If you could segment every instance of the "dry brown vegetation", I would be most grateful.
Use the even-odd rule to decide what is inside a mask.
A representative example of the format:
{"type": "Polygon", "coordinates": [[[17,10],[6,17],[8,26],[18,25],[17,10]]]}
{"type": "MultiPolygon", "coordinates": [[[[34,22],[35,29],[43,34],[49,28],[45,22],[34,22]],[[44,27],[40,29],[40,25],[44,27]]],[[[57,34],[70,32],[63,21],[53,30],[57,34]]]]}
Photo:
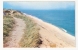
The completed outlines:
{"type": "Polygon", "coordinates": [[[19,43],[21,47],[37,47],[43,42],[40,40],[39,29],[40,29],[37,25],[36,23],[35,23],[29,18],[25,16],[22,16],[16,15],[14,16],[20,18],[24,20],[26,24],[26,28],[25,28],[23,37],[20,42],[21,43],[19,43]]]}
{"type": "Polygon", "coordinates": [[[49,45],[51,46],[49,47],[55,48],[57,46],[55,45],[57,44],[53,43],[49,45]]]}
{"type": "Polygon", "coordinates": [[[15,23],[13,17],[9,16],[10,15],[5,15],[3,18],[3,43],[5,43],[9,40],[7,39],[9,36],[9,32],[12,31],[13,27],[15,23]]]}

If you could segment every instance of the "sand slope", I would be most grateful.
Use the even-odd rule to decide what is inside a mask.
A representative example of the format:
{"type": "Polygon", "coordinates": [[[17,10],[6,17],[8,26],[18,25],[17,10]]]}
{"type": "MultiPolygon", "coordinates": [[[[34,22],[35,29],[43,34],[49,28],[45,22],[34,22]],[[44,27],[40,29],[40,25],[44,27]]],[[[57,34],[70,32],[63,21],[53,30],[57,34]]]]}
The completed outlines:
{"type": "MultiPolygon", "coordinates": [[[[41,45],[38,47],[42,48],[45,47],[43,48],[47,47],[45,48],[52,47],[62,48],[65,47],[63,48],[75,47],[75,37],[70,35],[59,28],[55,26],[48,23],[44,22],[41,20],[33,16],[29,15],[26,16],[30,17],[35,23],[37,23],[40,28],[39,34],[41,35],[41,40],[43,41],[41,45]]],[[[60,24],[60,23],[59,22],[59,24],[60,24]]]]}

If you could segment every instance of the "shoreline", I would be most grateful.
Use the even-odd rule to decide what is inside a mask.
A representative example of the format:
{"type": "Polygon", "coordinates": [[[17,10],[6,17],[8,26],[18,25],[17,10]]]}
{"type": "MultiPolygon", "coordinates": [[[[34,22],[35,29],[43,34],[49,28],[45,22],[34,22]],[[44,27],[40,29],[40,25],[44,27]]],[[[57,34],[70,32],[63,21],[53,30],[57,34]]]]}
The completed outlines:
{"type": "Polygon", "coordinates": [[[39,18],[38,18],[35,16],[30,15],[25,13],[22,14],[26,15],[28,18],[28,16],[32,18],[36,19],[42,22],[44,22],[50,25],[52,25],[58,28],[62,31],[66,33],[67,34],[71,35],[71,36],[76,37],[68,33],[66,29],[65,31],[65,29],[54,25],[50,23],[44,21],[39,18]]]}
{"type": "MultiPolygon", "coordinates": [[[[58,45],[59,48],[59,44],[61,44],[62,43],[62,45],[64,45],[64,47],[72,47],[72,46],[75,47],[76,45],[75,45],[75,36],[73,36],[59,28],[60,28],[52,24],[48,23],[34,16],[36,16],[28,15],[28,14],[24,14],[25,16],[30,17],[35,23],[37,23],[37,25],[39,25],[41,29],[39,34],[40,34],[42,38],[41,38],[44,42],[43,43],[45,43],[47,45],[46,42],[44,41],[45,39],[44,38],[46,38],[49,41],[51,42],[52,41],[53,43],[56,43],[58,45]],[[46,33],[44,34],[44,33],[46,33]],[[43,39],[44,39],[44,40],[43,39]],[[54,40],[53,40],[54,39],[54,40]]],[[[60,46],[63,47],[63,46],[60,46]]],[[[42,45],[43,46],[43,45],[42,45]]]]}

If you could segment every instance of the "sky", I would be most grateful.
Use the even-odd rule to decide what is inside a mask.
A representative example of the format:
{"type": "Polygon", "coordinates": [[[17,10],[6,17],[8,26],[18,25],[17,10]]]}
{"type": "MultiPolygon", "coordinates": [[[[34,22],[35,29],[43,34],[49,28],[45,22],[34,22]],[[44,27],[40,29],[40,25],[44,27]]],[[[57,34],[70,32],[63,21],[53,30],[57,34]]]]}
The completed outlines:
{"type": "Polygon", "coordinates": [[[14,1],[11,2],[7,1],[8,2],[3,2],[3,8],[12,9],[19,9],[32,10],[74,10],[75,8],[75,2],[71,1],[66,1],[68,2],[64,1],[56,1],[58,2],[54,1],[56,2],[50,1],[51,2],[47,1],[49,2],[43,1],[38,2],[40,1],[32,1],[26,2],[28,1],[24,2],[26,1],[22,2],[14,1]]]}

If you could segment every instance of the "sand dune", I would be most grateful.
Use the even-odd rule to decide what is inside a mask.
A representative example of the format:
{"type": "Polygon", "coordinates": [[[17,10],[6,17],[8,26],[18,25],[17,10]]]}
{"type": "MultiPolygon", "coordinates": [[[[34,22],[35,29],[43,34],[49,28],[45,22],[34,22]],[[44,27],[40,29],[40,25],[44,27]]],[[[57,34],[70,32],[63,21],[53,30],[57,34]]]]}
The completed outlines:
{"type": "MultiPolygon", "coordinates": [[[[57,27],[51,24],[45,22],[40,19],[39,19],[34,16],[28,15],[27,14],[25,15],[29,17],[36,23],[37,23],[40,28],[39,34],[41,35],[41,40],[43,41],[41,45],[40,44],[40,48],[41,48],[45,47],[43,48],[47,47],[45,48],[51,47],[55,47],[60,48],[60,47],[64,48],[62,47],[66,48],[71,47],[75,47],[75,37],[69,34],[57,27]]],[[[60,23],[59,22],[59,24],[60,24],[60,23]]]]}

